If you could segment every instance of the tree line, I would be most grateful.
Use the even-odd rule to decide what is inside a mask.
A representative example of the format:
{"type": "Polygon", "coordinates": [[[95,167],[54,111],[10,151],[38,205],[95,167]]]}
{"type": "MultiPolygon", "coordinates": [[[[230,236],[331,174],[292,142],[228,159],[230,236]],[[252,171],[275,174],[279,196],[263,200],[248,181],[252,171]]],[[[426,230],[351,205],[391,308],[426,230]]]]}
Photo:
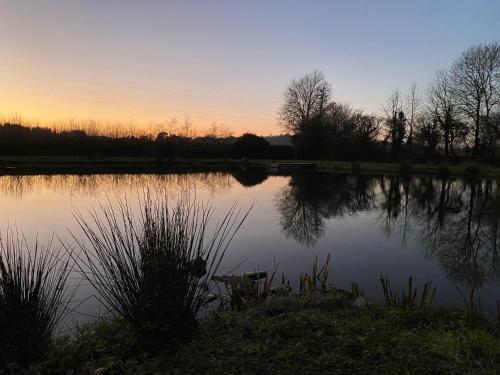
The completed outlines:
{"type": "Polygon", "coordinates": [[[165,132],[160,132],[155,138],[148,136],[110,136],[94,134],[90,134],[82,130],[58,131],[49,128],[24,126],[19,124],[3,123],[0,127],[0,155],[55,156],[126,157],[154,157],[159,160],[173,161],[177,158],[221,158],[288,159],[293,158],[293,151],[290,145],[271,145],[265,138],[250,133],[246,133],[239,137],[211,135],[196,136],[178,135],[165,132]]]}
{"type": "Polygon", "coordinates": [[[321,158],[341,160],[391,160],[400,161],[406,159],[439,160],[443,158],[450,160],[471,159],[495,162],[500,122],[500,45],[497,41],[473,46],[461,53],[449,69],[438,71],[426,89],[421,91],[415,82],[411,83],[407,92],[403,93],[398,89],[394,90],[383,105],[384,116],[368,114],[332,100],[332,87],[321,71],[314,71],[290,82],[285,90],[279,114],[281,126],[292,135],[295,156],[299,158],[321,158]]]}
{"type": "Polygon", "coordinates": [[[214,124],[213,130],[201,135],[193,132],[188,122],[183,132],[174,131],[173,123],[168,131],[157,130],[157,134],[104,135],[95,131],[96,123],[92,122],[89,130],[60,130],[9,123],[0,124],[0,155],[119,156],[141,156],[172,160],[176,158],[233,158],[354,160],[403,161],[407,160],[426,161],[448,160],[453,162],[465,159],[496,162],[500,122],[500,43],[492,42],[473,46],[461,53],[448,69],[437,72],[426,88],[422,90],[413,81],[405,93],[396,88],[387,98],[382,106],[383,115],[366,113],[334,100],[332,87],[321,71],[314,71],[290,82],[285,89],[279,113],[280,126],[290,135],[291,145],[270,144],[265,138],[249,133],[235,138],[226,131],[218,132],[214,124]]]}

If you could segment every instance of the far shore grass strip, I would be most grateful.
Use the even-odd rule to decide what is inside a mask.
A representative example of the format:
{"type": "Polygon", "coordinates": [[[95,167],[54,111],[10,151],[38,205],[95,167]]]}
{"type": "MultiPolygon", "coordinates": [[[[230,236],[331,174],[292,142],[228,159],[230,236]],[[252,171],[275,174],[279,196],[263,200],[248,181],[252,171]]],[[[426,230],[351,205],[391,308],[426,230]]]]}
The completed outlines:
{"type": "Polygon", "coordinates": [[[134,168],[134,172],[140,172],[140,168],[155,170],[174,170],[183,169],[187,170],[194,169],[198,171],[219,169],[223,170],[229,167],[254,167],[265,168],[271,163],[314,163],[316,171],[340,173],[361,173],[365,174],[374,173],[392,174],[397,173],[451,175],[462,176],[466,175],[500,177],[500,166],[489,164],[483,164],[472,162],[464,162],[457,165],[446,163],[435,164],[431,163],[410,163],[374,162],[306,160],[268,160],[224,159],[220,158],[214,159],[179,158],[173,160],[163,159],[158,159],[154,157],[80,157],[30,156],[0,156],[0,174],[40,172],[56,172],[60,170],[65,173],[70,172],[72,168],[78,169],[83,168],[91,174],[93,168],[97,171],[107,168],[119,173],[121,168],[126,172],[129,168],[134,168]]]}

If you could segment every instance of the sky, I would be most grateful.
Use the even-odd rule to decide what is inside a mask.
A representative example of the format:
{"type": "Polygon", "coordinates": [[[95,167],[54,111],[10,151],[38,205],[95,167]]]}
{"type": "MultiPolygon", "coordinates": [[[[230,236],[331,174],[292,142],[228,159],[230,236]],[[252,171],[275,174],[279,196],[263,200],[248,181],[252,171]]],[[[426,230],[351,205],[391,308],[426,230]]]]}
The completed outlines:
{"type": "Polygon", "coordinates": [[[189,120],[196,128],[205,129],[213,123],[228,128],[236,135],[249,131],[263,135],[282,133],[276,116],[288,81],[316,69],[321,70],[333,87],[333,100],[347,103],[371,113],[378,113],[385,98],[396,88],[406,91],[411,81],[416,81],[423,90],[438,70],[448,68],[461,52],[471,45],[500,39],[500,0],[369,1],[217,0],[196,1],[58,0],[0,0],[0,114],[7,117],[17,114],[24,118],[46,124],[71,119],[85,119],[140,124],[177,119],[180,123],[189,120]]]}

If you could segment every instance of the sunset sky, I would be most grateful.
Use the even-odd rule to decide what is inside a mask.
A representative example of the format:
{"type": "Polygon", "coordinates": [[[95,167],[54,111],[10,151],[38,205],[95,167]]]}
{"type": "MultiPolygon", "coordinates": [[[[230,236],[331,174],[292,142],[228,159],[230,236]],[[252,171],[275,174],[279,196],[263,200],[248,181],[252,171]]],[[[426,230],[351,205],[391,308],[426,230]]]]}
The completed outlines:
{"type": "Polygon", "coordinates": [[[0,0],[0,113],[6,116],[16,113],[28,119],[46,123],[70,118],[143,123],[187,118],[198,128],[208,128],[214,121],[238,134],[248,131],[266,135],[280,133],[276,115],[286,83],[314,69],[322,70],[333,87],[334,99],[371,112],[378,112],[385,97],[395,88],[406,89],[413,79],[424,89],[436,70],[448,67],[461,51],[473,44],[500,39],[500,1],[438,1],[254,1],[160,1],[88,0],[82,1],[0,0]]]}

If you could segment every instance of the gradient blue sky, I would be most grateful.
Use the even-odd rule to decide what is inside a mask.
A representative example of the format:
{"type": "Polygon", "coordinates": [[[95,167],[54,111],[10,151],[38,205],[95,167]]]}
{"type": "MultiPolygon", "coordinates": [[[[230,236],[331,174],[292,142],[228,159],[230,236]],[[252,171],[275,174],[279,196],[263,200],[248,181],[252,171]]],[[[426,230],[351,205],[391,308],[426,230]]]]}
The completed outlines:
{"type": "Polygon", "coordinates": [[[378,112],[385,97],[395,88],[406,89],[413,79],[424,89],[437,69],[447,68],[461,51],[473,44],[500,39],[500,1],[270,1],[143,1],[82,1],[0,0],[0,114],[20,113],[27,118],[45,122],[72,117],[142,123],[165,120],[175,117],[182,121],[188,117],[197,127],[206,128],[214,121],[231,129],[236,134],[249,130],[262,134],[279,133],[276,116],[284,88],[289,80],[315,69],[321,69],[333,86],[334,100],[347,103],[370,112],[378,112]]]}

